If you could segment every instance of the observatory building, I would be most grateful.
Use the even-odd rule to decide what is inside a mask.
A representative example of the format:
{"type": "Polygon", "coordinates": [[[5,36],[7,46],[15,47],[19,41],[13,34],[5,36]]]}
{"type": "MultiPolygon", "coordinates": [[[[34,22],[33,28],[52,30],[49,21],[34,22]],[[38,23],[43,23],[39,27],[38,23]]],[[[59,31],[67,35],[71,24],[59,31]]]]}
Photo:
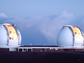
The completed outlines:
{"type": "Polygon", "coordinates": [[[57,44],[58,46],[69,47],[78,47],[78,46],[82,47],[84,44],[83,38],[83,34],[79,27],[73,26],[75,27],[71,26],[67,26],[69,25],[65,26],[60,30],[60,31],[57,37],[57,44]]]}
{"type": "Polygon", "coordinates": [[[68,51],[66,50],[71,51],[75,51],[73,50],[78,51],[84,51],[84,39],[83,34],[79,27],[73,26],[75,27],[68,25],[63,27],[60,31],[57,37],[57,45],[53,46],[52,45],[48,46],[47,44],[47,46],[41,45],[21,45],[21,35],[19,31],[15,26],[16,25],[5,23],[4,24],[0,24],[0,52],[4,52],[6,51],[10,52],[8,51],[23,52],[51,52],[49,51],[53,52],[51,51],[55,52],[58,51],[56,52],[62,51],[60,52],[64,51],[68,51]]]}
{"type": "Polygon", "coordinates": [[[15,50],[15,48],[19,47],[21,44],[21,35],[19,31],[20,30],[17,30],[15,26],[11,24],[5,23],[4,24],[0,24],[0,50],[1,48],[4,49],[15,50]]]}

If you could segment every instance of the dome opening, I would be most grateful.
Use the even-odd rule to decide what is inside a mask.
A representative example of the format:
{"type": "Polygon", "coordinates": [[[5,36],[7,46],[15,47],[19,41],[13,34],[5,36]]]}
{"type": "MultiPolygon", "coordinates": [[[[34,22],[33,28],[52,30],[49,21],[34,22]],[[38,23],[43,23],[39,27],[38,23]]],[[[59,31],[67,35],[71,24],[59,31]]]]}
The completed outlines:
{"type": "Polygon", "coordinates": [[[13,39],[17,40],[18,38],[16,31],[13,25],[7,24],[3,24],[7,29],[9,35],[9,39],[13,40],[13,39]]]}

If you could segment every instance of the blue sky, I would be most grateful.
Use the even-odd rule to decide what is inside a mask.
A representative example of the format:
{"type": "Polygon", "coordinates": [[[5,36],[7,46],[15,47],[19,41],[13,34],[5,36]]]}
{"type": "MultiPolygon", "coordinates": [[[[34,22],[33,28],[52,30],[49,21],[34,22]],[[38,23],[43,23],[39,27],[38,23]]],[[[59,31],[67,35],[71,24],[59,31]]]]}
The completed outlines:
{"type": "Polygon", "coordinates": [[[22,37],[22,45],[31,45],[29,44],[36,45],[54,45],[58,44],[56,42],[57,35],[60,30],[64,25],[68,25],[79,26],[82,31],[84,32],[84,24],[83,26],[84,20],[84,0],[23,0],[25,1],[21,0],[0,0],[0,23],[11,23],[15,24],[17,28],[18,28],[21,33],[22,37]]]}

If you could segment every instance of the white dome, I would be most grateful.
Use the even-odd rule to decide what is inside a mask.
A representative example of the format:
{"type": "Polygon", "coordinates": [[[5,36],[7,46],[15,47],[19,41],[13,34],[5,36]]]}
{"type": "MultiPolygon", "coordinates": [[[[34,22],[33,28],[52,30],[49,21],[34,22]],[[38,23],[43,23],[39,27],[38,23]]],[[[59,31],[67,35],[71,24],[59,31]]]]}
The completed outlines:
{"type": "Polygon", "coordinates": [[[81,31],[78,27],[66,26],[64,26],[60,31],[57,37],[57,45],[60,46],[69,46],[67,47],[72,46],[83,46],[83,35],[81,31]]]}
{"type": "Polygon", "coordinates": [[[16,29],[14,25],[9,24],[5,23],[7,24],[0,24],[0,48],[6,48],[13,47],[17,47],[21,45],[21,35],[19,31],[19,30],[16,29]]]}

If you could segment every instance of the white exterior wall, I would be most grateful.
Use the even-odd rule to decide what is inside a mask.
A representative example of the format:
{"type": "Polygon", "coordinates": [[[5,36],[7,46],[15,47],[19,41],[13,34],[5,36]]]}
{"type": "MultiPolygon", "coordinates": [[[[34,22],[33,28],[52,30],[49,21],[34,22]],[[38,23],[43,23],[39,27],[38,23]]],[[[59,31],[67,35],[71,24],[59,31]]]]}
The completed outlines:
{"type": "Polygon", "coordinates": [[[83,46],[83,37],[74,37],[74,46],[83,46]]]}
{"type": "Polygon", "coordinates": [[[7,45],[7,41],[8,37],[6,29],[5,30],[4,26],[0,26],[0,45],[7,45]]]}
{"type": "Polygon", "coordinates": [[[60,46],[72,46],[73,44],[73,34],[71,30],[67,27],[64,27],[59,33],[57,37],[57,45],[60,46]]]}

